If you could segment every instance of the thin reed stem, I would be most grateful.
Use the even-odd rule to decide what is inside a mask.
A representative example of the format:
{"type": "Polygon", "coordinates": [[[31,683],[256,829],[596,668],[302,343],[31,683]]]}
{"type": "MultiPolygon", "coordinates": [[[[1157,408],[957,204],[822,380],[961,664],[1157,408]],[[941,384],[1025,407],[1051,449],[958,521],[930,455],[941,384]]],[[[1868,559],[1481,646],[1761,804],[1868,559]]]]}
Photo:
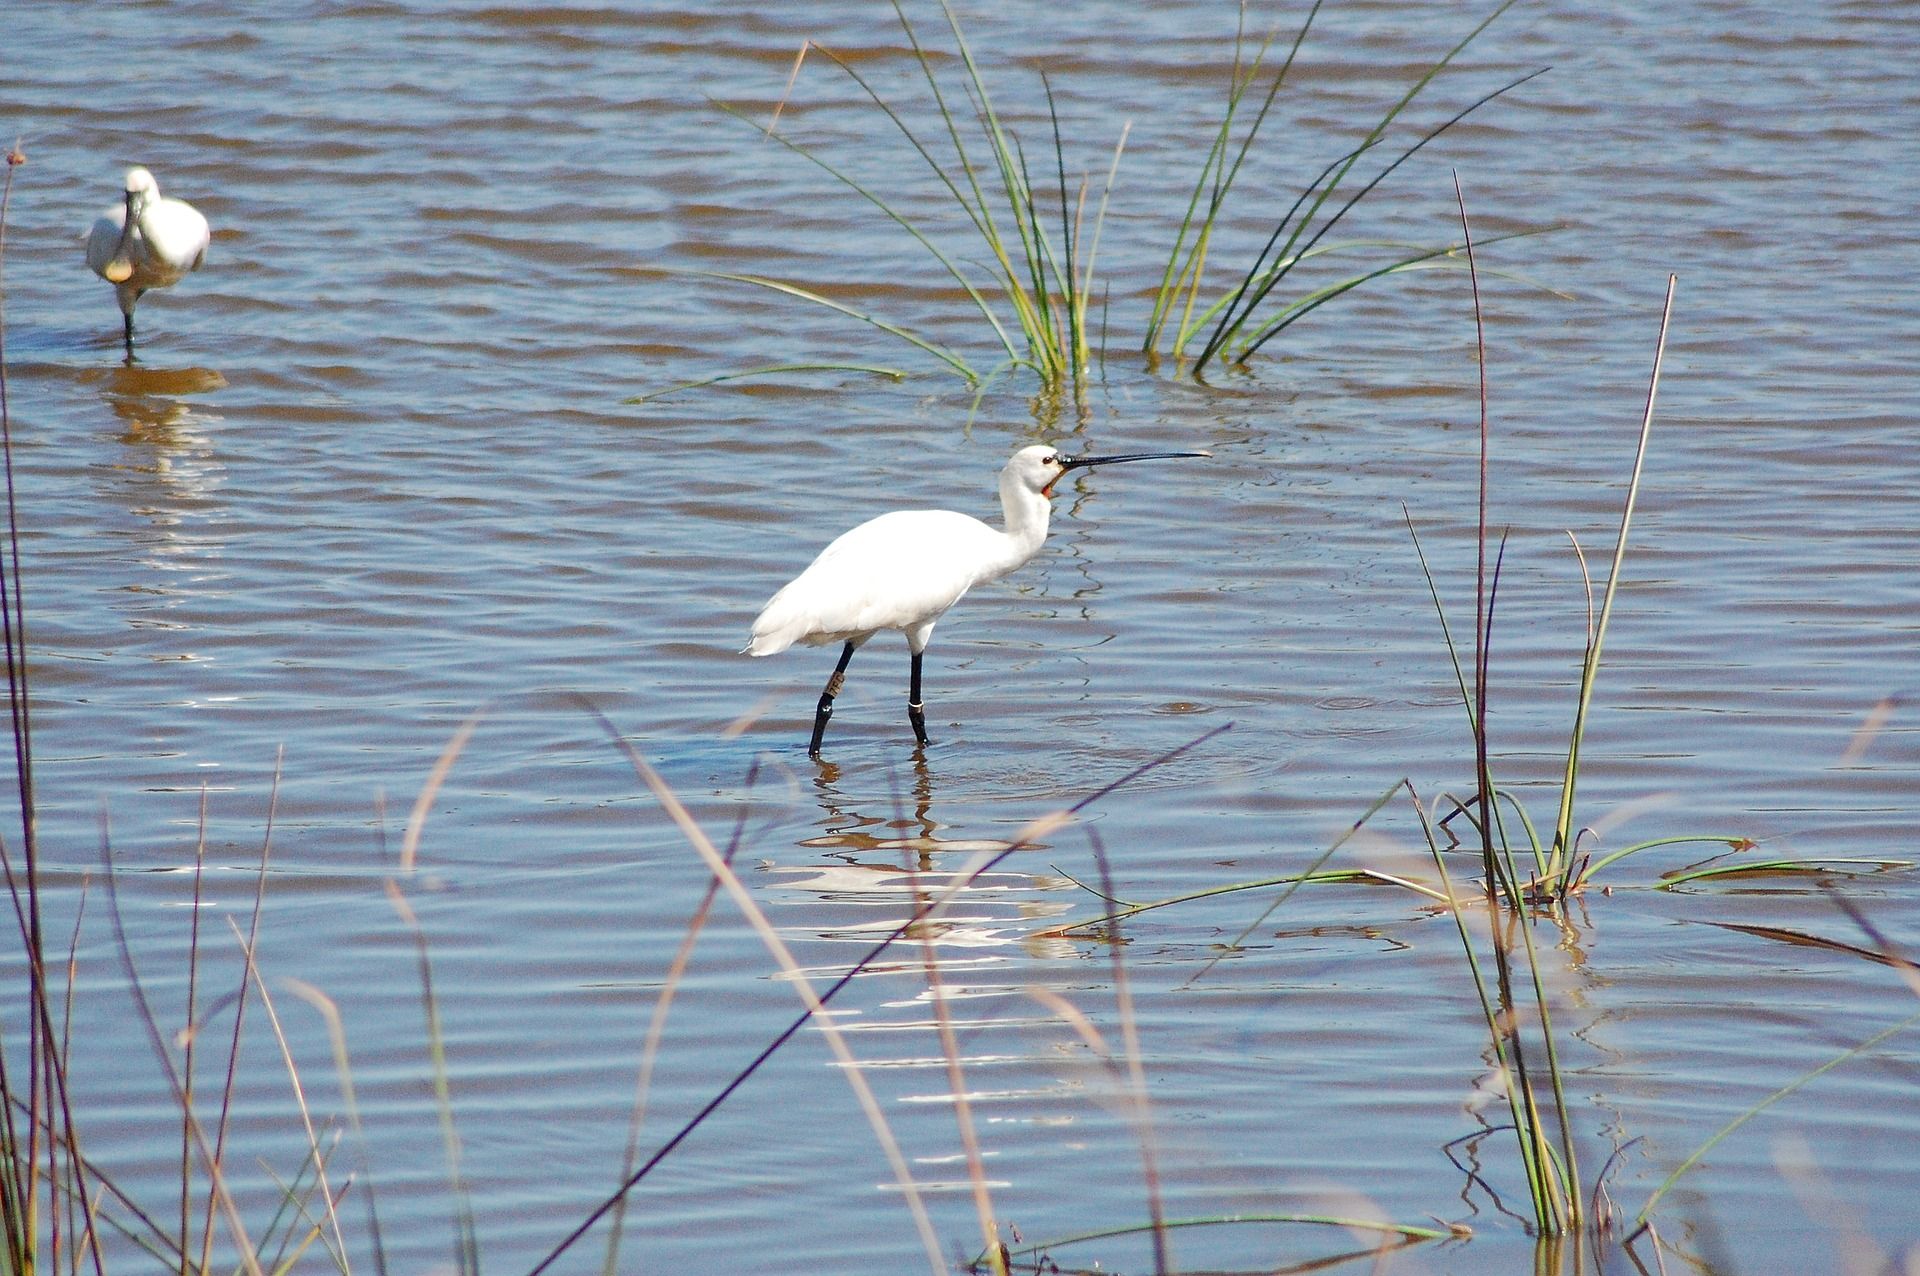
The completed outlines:
{"type": "MultiPolygon", "coordinates": [[[[235,1013],[214,1145],[216,1161],[224,1156],[233,1096],[236,1082],[250,975],[249,966],[243,965],[235,1001],[235,1013]]],[[[284,760],[283,746],[276,753],[247,936],[244,942],[248,952],[257,944],[284,760]]],[[[203,1242],[199,1263],[202,1273],[210,1269],[215,1201],[209,1193],[202,1229],[203,1242]]]]}
{"type": "MultiPolygon", "coordinates": [[[[319,1137],[313,1124],[311,1110],[306,1098],[305,1086],[268,986],[258,967],[255,938],[242,935],[235,923],[228,917],[229,926],[241,948],[247,976],[258,996],[286,1068],[321,1195],[327,1206],[327,1217],[333,1236],[330,1247],[342,1276],[352,1276],[343,1234],[337,1213],[337,1203],[345,1193],[345,1187],[338,1193],[331,1191],[326,1174],[327,1157],[321,1153],[319,1137]]],[[[378,1267],[384,1269],[380,1233],[372,1195],[372,1183],[369,1177],[367,1194],[371,1225],[370,1233],[378,1267]]]]}
{"type": "Polygon", "coordinates": [[[1564,868],[1570,860],[1573,842],[1573,811],[1581,748],[1590,704],[1622,570],[1630,525],[1637,500],[1662,368],[1678,275],[1670,273],[1637,446],[1597,624],[1583,660],[1579,698],[1567,752],[1553,846],[1556,866],[1564,868]]]}
{"type": "MultiPolygon", "coordinates": [[[[1108,940],[1130,1104],[1133,1110],[1145,1181],[1156,1276],[1174,1271],[1166,1223],[1157,1144],[1141,1050],[1138,1027],[1118,919],[1113,920],[1108,940]]],[[[1088,836],[1104,894],[1113,898],[1111,866],[1097,829],[1089,827],[1088,836]]]]}
{"type": "MultiPolygon", "coordinates": [[[[709,874],[707,885],[663,978],[661,989],[650,1014],[635,1084],[635,1094],[619,1180],[624,1183],[633,1172],[650,1097],[653,1072],[657,1062],[669,1012],[689,966],[698,939],[709,918],[720,889],[720,877],[709,874]]],[[[749,766],[741,808],[722,858],[730,867],[742,844],[750,800],[757,782],[760,766],[758,758],[749,766]]],[[[618,1257],[629,1197],[623,1192],[619,1197],[609,1229],[607,1256],[603,1268],[604,1276],[618,1276],[618,1257]]]]}
{"type": "Polygon", "coordinates": [[[120,908],[114,863],[103,812],[101,836],[102,865],[116,947],[139,1020],[146,1032],[175,1104],[186,1114],[194,1148],[209,1179],[209,1188],[217,1197],[248,1276],[265,1276],[260,1269],[240,1213],[226,1185],[222,1169],[200,1124],[193,1119],[179,1072],[174,1065],[135,964],[120,908]]]}

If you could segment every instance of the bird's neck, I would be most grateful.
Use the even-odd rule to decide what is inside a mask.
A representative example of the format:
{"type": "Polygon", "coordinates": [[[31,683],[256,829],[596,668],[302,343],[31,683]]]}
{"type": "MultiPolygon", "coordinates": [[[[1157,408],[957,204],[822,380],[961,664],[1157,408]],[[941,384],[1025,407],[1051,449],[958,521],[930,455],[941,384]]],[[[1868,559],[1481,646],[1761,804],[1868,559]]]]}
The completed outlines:
{"type": "Polygon", "coordinates": [[[1051,506],[1049,498],[1033,491],[1010,476],[1003,475],[999,486],[1004,518],[1004,534],[1008,543],[1008,562],[996,565],[995,577],[1013,570],[1032,558],[1042,545],[1048,532],[1051,506]]]}

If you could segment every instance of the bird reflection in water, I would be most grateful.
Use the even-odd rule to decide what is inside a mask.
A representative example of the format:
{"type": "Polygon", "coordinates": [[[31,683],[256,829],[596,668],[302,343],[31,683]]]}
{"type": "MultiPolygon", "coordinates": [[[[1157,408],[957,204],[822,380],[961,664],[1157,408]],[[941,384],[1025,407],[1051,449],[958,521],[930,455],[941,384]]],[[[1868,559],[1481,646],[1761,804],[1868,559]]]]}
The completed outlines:
{"type": "MultiPolygon", "coordinates": [[[[933,779],[923,750],[913,751],[911,791],[905,795],[898,791],[897,776],[888,800],[891,811],[886,817],[863,814],[853,809],[839,786],[842,773],[840,765],[825,760],[817,763],[813,782],[824,814],[825,835],[803,840],[801,846],[830,850],[850,856],[880,852],[900,852],[914,855],[913,871],[934,872],[941,868],[935,856],[940,852],[1004,851],[1006,841],[944,838],[937,831],[943,826],[931,815],[934,799],[933,779]],[[911,800],[912,814],[907,814],[907,798],[911,800]]],[[[886,871],[897,872],[903,863],[886,864],[886,871]]]]}
{"type": "Polygon", "coordinates": [[[891,776],[881,815],[865,811],[841,788],[842,769],[831,761],[817,764],[814,776],[815,794],[824,814],[822,834],[799,841],[799,846],[827,853],[834,863],[792,868],[787,885],[840,903],[884,906],[893,920],[859,925],[858,930],[898,925],[898,913],[923,911],[942,892],[960,883],[972,905],[964,915],[949,906],[931,926],[944,946],[985,948],[1023,942],[1032,919],[1057,917],[1069,909],[1071,883],[1055,875],[994,869],[973,877],[983,860],[1007,850],[1009,841],[943,835],[944,826],[934,813],[935,783],[923,751],[915,750],[909,782],[903,791],[897,774],[891,776]],[[1014,905],[1015,917],[986,915],[978,906],[989,899],[1014,905]]]}
{"type": "Polygon", "coordinates": [[[154,457],[133,467],[159,473],[172,469],[171,458],[180,452],[211,453],[210,442],[194,427],[217,417],[195,409],[186,399],[226,388],[228,383],[219,371],[198,367],[161,369],[134,364],[95,370],[81,381],[98,385],[104,403],[124,427],[122,443],[156,449],[154,457]]]}
{"type": "Polygon", "coordinates": [[[136,364],[89,370],[81,382],[98,388],[102,403],[119,423],[123,457],[113,468],[119,475],[110,486],[131,513],[145,520],[151,530],[135,542],[141,547],[137,579],[127,586],[142,595],[161,592],[155,569],[172,570],[200,562],[216,549],[212,500],[227,475],[208,428],[221,418],[194,403],[191,397],[219,391],[229,384],[218,371],[199,367],[165,369],[136,364]]]}

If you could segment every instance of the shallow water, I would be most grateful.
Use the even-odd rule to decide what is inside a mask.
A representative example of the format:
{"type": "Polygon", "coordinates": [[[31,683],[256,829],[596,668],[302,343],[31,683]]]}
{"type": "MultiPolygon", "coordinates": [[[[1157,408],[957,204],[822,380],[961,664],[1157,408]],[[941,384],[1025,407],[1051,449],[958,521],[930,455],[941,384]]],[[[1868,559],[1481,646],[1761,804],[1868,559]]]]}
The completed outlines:
{"type": "MultiPolygon", "coordinates": [[[[909,897],[986,846],[1217,726],[1233,727],[1090,808],[1122,898],[1156,899],[1303,868],[1402,776],[1428,797],[1471,784],[1471,746],[1402,508],[1412,511],[1458,632],[1471,627],[1478,380],[1465,275],[1440,270],[1371,283],[1290,329],[1246,369],[1195,380],[1141,362],[1137,335],[1231,58],[1231,7],[1094,5],[961,17],[1000,106],[1044,149],[1043,70],[1056,91],[1071,181],[1101,178],[1131,121],[1100,256],[1113,337],[1082,411],[1003,374],[980,397],[926,356],[846,317],[686,271],[758,272],[820,288],[994,366],[991,334],[917,244],[819,171],[710,104],[770,110],[805,39],[850,55],[884,93],[912,98],[914,67],[886,6],[507,8],[314,3],[265,23],[223,0],[191,4],[9,6],[0,130],[23,136],[6,237],[6,335],[34,684],[35,771],[56,935],[93,876],[79,946],[78,1063],[92,1152],[164,1210],[178,1134],[119,969],[97,882],[104,805],[129,936],[170,1026],[182,1012],[189,877],[205,804],[208,969],[226,983],[278,772],[261,960],[319,1118],[343,1118],[322,1021],[283,981],[303,979],[339,1004],[366,1132],[344,1224],[355,1263],[368,1265],[367,1181],[396,1270],[444,1262],[455,1197],[435,1119],[415,944],[386,896],[410,806],[463,720],[484,714],[433,805],[407,889],[428,943],[484,1267],[528,1269],[617,1181],[646,1021],[706,880],[697,860],[578,700],[604,711],[724,843],[738,818],[745,880],[810,973],[843,971],[909,897]],[[1064,487],[1042,556],[943,621],[926,663],[934,748],[913,759],[897,639],[861,652],[818,767],[803,740],[831,652],[736,656],[757,606],[833,534],[879,508],[932,504],[989,514],[993,475],[1014,446],[1046,438],[1080,449],[1211,448],[1214,461],[1096,472],[1064,487]],[[214,223],[208,268],[141,304],[139,362],[123,365],[110,289],[85,271],[76,237],[135,161],[214,223]],[[791,374],[624,402],[687,380],[791,361],[888,364],[913,375],[791,374]]],[[[1554,68],[1429,146],[1353,214],[1352,237],[1442,243],[1456,233],[1455,171],[1480,236],[1559,226],[1485,250],[1495,524],[1507,530],[1490,711],[1496,770],[1550,824],[1587,615],[1569,531],[1604,579],[1670,270],[1681,278],[1651,449],[1586,750],[1580,812],[1606,849],[1672,833],[1730,832],[1779,857],[1901,857],[1914,842],[1920,534],[1914,391],[1915,14],[1869,2],[1820,6],[1521,5],[1498,20],[1409,112],[1423,126],[1537,66],[1554,68]]],[[[1210,967],[1272,897],[1220,896],[1131,921],[1125,950],[1170,1216],[1328,1209],[1470,1225],[1474,1240],[1400,1251],[1390,1271],[1509,1271],[1534,1260],[1509,1143],[1442,1149],[1498,1118],[1474,1106],[1488,1047],[1450,919],[1391,887],[1303,890],[1210,967]]],[[[1920,1006],[1884,966],[1723,926],[1781,927],[1863,945],[1831,885],[1911,949],[1915,877],[1750,878],[1653,891],[1696,847],[1626,859],[1541,942],[1585,1168],[1629,1213],[1729,1118],[1920,1006]]],[[[1138,1136],[1107,1070],[1037,987],[1118,1038],[1109,949],[1039,933],[1094,909],[1089,833],[1071,828],[1000,864],[941,930],[938,995],[910,947],[835,1000],[951,1254],[978,1243],[932,998],[953,1010],[998,1214],[1031,1240],[1144,1219],[1138,1136]]],[[[891,1172],[818,1032],[803,1032],[635,1193],[623,1269],[891,1271],[926,1265],[891,1172]]],[[[1816,1080],[1730,1137],[1660,1207],[1670,1264],[1727,1272],[1830,1270],[1914,1243],[1914,1034],[1816,1080]]],[[[1333,3],[1316,23],[1213,259],[1243,261],[1307,176],[1347,147],[1486,8],[1333,3]]],[[[723,899],[673,1006],[642,1145],[664,1139],[799,1010],[789,982],[723,899]]],[[[816,54],[798,77],[784,123],[977,257],[944,198],[853,85],[816,54]]],[[[245,1145],[291,1173],[303,1147],[277,1046],[253,1009],[238,1104],[245,1145]]],[[[1299,1226],[1200,1228],[1173,1240],[1182,1269],[1263,1269],[1368,1243],[1299,1226]]],[[[1398,801],[1334,862],[1431,877],[1410,808],[1398,801]]],[[[1147,1246],[1133,1239],[1060,1251],[1061,1262],[1143,1271],[1147,1246]]],[[[561,1265],[598,1271],[603,1230],[561,1265]]],[[[270,1183],[236,1184],[262,1219],[270,1183]]]]}

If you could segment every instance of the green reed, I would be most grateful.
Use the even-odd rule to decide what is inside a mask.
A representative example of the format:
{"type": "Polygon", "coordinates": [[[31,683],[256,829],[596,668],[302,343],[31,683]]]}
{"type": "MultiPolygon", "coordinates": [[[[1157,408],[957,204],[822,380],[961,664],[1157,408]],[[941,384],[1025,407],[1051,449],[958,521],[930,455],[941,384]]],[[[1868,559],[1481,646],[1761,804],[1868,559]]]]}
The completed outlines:
{"type": "Polygon", "coordinates": [[[1088,373],[1093,355],[1090,301],[1101,228],[1126,137],[1124,129],[1089,227],[1086,182],[1070,194],[1063,141],[1051,86],[1042,76],[1050,126],[1051,162],[1037,184],[1025,147],[998,110],[956,16],[944,0],[939,3],[963,71],[957,85],[943,86],[935,58],[897,0],[894,8],[937,116],[936,137],[923,137],[854,65],[822,46],[810,44],[801,52],[817,51],[853,81],[908,144],[964,216],[985,252],[992,279],[978,282],[928,230],[902,212],[894,200],[863,183],[812,147],[766,127],[766,135],[823,169],[911,235],[963,291],[991,329],[1005,357],[1000,366],[985,374],[960,354],[890,322],[789,282],[716,272],[714,277],[771,289],[844,314],[923,350],[974,385],[1011,366],[1029,368],[1048,386],[1076,384],[1088,373]],[[953,100],[966,101],[971,122],[963,122],[953,100]],[[1009,323],[995,306],[996,298],[1013,312],[1009,323]]]}
{"type": "MultiPolygon", "coordinates": [[[[1595,866],[1572,858],[1573,784],[1578,775],[1578,743],[1583,739],[1647,446],[1676,282],[1670,277],[1646,408],[1604,602],[1588,637],[1569,765],[1552,851],[1543,848],[1525,809],[1495,781],[1491,765],[1486,696],[1491,676],[1491,642],[1505,542],[1490,536],[1491,448],[1484,328],[1473,232],[1456,182],[1466,268],[1472,292],[1478,353],[1480,422],[1472,674],[1467,673],[1431,568],[1413,535],[1471,729],[1476,793],[1471,805],[1454,799],[1454,812],[1436,823],[1409,779],[1391,786],[1324,852],[1302,871],[1140,905],[1106,898],[1118,907],[1097,918],[1066,923],[1056,933],[1077,934],[1113,919],[1212,894],[1285,887],[1227,949],[1236,948],[1270,913],[1305,884],[1374,881],[1414,890],[1443,903],[1455,922],[1509,1108],[1509,1123],[1531,1201],[1532,1224],[1543,1238],[1579,1235],[1587,1214],[1560,1053],[1533,933],[1536,905],[1562,903],[1596,869],[1643,848],[1696,839],[1662,838],[1618,851],[1595,866]],[[1401,791],[1411,800],[1438,875],[1438,889],[1400,875],[1369,869],[1328,868],[1329,859],[1401,791]],[[1472,905],[1461,898],[1440,843],[1440,828],[1460,812],[1474,825],[1480,845],[1487,962],[1468,922],[1472,905]],[[1524,873],[1502,811],[1514,814],[1534,853],[1531,870],[1524,873]]],[[[1702,839],[1738,846],[1739,838],[1702,839]]]]}
{"type": "MultiPolygon", "coordinates": [[[[849,60],[813,43],[804,46],[794,72],[816,51],[852,81],[917,157],[971,232],[970,249],[950,248],[933,228],[907,215],[899,197],[865,184],[814,146],[777,131],[778,111],[764,134],[833,177],[910,235],[964,293],[1000,347],[1001,360],[984,370],[959,352],[895,323],[793,282],[737,273],[703,272],[709,277],[764,288],[837,312],[912,345],[976,387],[1013,368],[1029,370],[1046,389],[1081,388],[1105,349],[1105,286],[1097,274],[1100,240],[1131,124],[1121,128],[1096,199],[1092,177],[1069,180],[1066,145],[1053,84],[1041,75],[1047,137],[1033,156],[997,103],[949,0],[937,0],[952,52],[935,54],[898,0],[892,0],[929,104],[931,126],[917,130],[905,101],[890,100],[849,60]]],[[[1423,246],[1381,241],[1323,242],[1324,236],[1404,162],[1475,110],[1542,72],[1536,71],[1493,91],[1427,132],[1368,180],[1355,176],[1355,165],[1384,141],[1391,126],[1428,84],[1516,0],[1506,0],[1440,59],[1375,123],[1359,146],[1326,165],[1304,191],[1234,287],[1205,302],[1208,260],[1218,229],[1233,207],[1230,196],[1324,0],[1316,0],[1272,77],[1261,79],[1276,37],[1269,35],[1249,56],[1244,28],[1237,34],[1226,102],[1154,291],[1141,348],[1152,358],[1164,351],[1198,370],[1218,359],[1243,360],[1298,319],[1369,281],[1405,271],[1451,265],[1460,245],[1423,246]],[[1386,249],[1388,261],[1279,303],[1270,301],[1276,289],[1303,260],[1360,249],[1386,249]]],[[[783,364],[676,385],[673,390],[777,370],[831,368],[895,376],[898,371],[864,364],[783,364]]],[[[721,109],[751,123],[743,113],[721,103],[721,109]]]]}
{"type": "MultiPolygon", "coordinates": [[[[1149,355],[1158,354],[1164,336],[1172,356],[1189,359],[1194,372],[1219,359],[1240,363],[1305,315],[1372,280],[1409,271],[1451,264],[1463,246],[1455,242],[1437,247],[1368,240],[1322,243],[1326,235],[1406,161],[1479,108],[1545,72],[1543,67],[1488,93],[1421,136],[1364,183],[1354,176],[1354,169],[1383,143],[1392,125],[1430,83],[1516,1],[1506,0],[1417,79],[1352,149],[1330,161],[1302,189],[1233,288],[1199,308],[1209,248],[1232,189],[1322,4],[1313,5],[1236,143],[1234,129],[1274,38],[1263,42],[1243,71],[1239,38],[1226,106],[1171,246],[1142,346],[1149,355]],[[1385,249],[1399,253],[1385,264],[1315,287],[1288,301],[1267,306],[1273,293],[1301,263],[1318,256],[1357,249],[1385,249]],[[1342,201],[1334,199],[1344,182],[1357,187],[1342,201]],[[1197,355],[1188,352],[1202,333],[1208,333],[1197,355]],[[1165,329],[1177,310],[1180,319],[1169,337],[1165,329]]],[[[1530,231],[1500,238],[1509,239],[1542,232],[1530,231]]]]}
{"type": "MultiPolygon", "coordinates": [[[[1473,685],[1469,693],[1449,631],[1446,642],[1472,728],[1486,914],[1494,964],[1492,985],[1476,955],[1474,941],[1425,808],[1415,799],[1420,823],[1442,883],[1489,1034],[1530,1199],[1534,1226],[1542,1238],[1577,1233],[1583,1220],[1581,1180],[1548,1000],[1541,978],[1530,913],[1515,900],[1516,873],[1511,851],[1504,843],[1496,850],[1497,803],[1489,758],[1487,698],[1496,597],[1504,536],[1489,570],[1490,428],[1485,328],[1471,226],[1457,175],[1455,189],[1471,288],[1477,353],[1479,428],[1473,685]],[[1515,992],[1514,932],[1519,935],[1541,1054],[1531,1054],[1515,992]],[[1517,906],[1509,917],[1502,918],[1501,891],[1517,906]],[[1549,1108],[1559,1136],[1557,1149],[1542,1106],[1549,1108]]],[[[1671,275],[1658,348],[1663,353],[1674,284],[1671,275]]],[[[1598,667],[1598,637],[1588,640],[1589,674],[1598,667]]],[[[1641,458],[1651,420],[1651,394],[1641,433],[1641,458]]],[[[1426,578],[1438,608],[1438,593],[1429,570],[1426,578]]],[[[1637,493],[1639,460],[1627,507],[1637,493]]],[[[1618,577],[1618,552],[1609,597],[1618,577]]],[[[1660,357],[1656,354],[1654,380],[1657,386],[1660,357]]]]}
{"type": "Polygon", "coordinates": [[[1482,400],[1473,677],[1467,677],[1434,575],[1409,514],[1408,528],[1439,622],[1474,745],[1476,793],[1470,803],[1456,803],[1454,814],[1463,814],[1479,836],[1488,874],[1513,908],[1560,905],[1602,869],[1643,849],[1685,842],[1711,842],[1741,849],[1752,844],[1732,835],[1708,834],[1661,837],[1629,846],[1596,860],[1578,855],[1581,832],[1575,825],[1575,800],[1580,773],[1580,759],[1644,469],[1677,278],[1670,276],[1638,438],[1606,583],[1595,619],[1591,580],[1587,585],[1588,626],[1570,736],[1563,761],[1560,795],[1550,838],[1545,839],[1523,804],[1495,781],[1489,761],[1486,697],[1490,674],[1491,631],[1505,537],[1496,548],[1489,576],[1488,482],[1489,438],[1485,410],[1485,358],[1481,353],[1482,400]],[[1524,846],[1530,863],[1522,865],[1515,846],[1524,846]]]}
{"type": "MultiPolygon", "coordinates": [[[[0,638],[4,643],[21,836],[17,869],[14,852],[0,838],[0,859],[19,932],[26,977],[25,1005],[9,1012],[9,1022],[24,1023],[26,1062],[0,1055],[0,1272],[80,1271],[87,1262],[104,1276],[94,1221],[97,1183],[82,1152],[68,1087],[71,1040],[71,1001],[56,1002],[48,980],[47,949],[40,880],[40,853],[33,783],[33,752],[4,320],[0,311],[0,462],[4,463],[7,544],[0,558],[0,638]]],[[[17,142],[7,150],[4,188],[0,190],[0,264],[4,263],[7,220],[16,172],[26,159],[17,142]]],[[[69,949],[68,966],[71,971],[77,949],[69,949]]]]}

